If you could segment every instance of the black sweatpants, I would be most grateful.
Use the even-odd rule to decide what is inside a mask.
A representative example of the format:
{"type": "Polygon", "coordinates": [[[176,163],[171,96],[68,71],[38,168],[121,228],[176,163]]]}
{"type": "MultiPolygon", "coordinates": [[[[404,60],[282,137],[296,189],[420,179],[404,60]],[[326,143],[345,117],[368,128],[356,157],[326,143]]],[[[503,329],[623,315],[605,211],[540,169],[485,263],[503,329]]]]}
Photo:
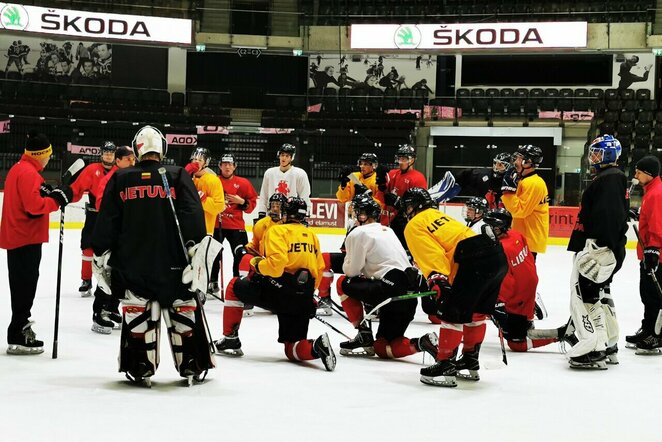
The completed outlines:
{"type": "MultiPolygon", "coordinates": [[[[240,259],[237,259],[234,255],[235,250],[238,246],[248,244],[248,238],[245,230],[225,229],[214,229],[214,238],[222,244],[226,238],[228,240],[233,257],[233,277],[239,277],[239,269],[240,259]]],[[[219,279],[221,256],[219,253],[219,257],[214,262],[211,275],[211,281],[218,281],[219,279]]]]}
{"type": "MultiPolygon", "coordinates": [[[[640,282],[639,287],[641,300],[644,305],[644,315],[642,321],[642,329],[652,333],[654,330],[654,326],[659,312],[662,305],[659,294],[651,276],[644,270],[643,261],[640,265],[640,282]]],[[[662,267],[659,267],[655,273],[658,283],[662,281],[662,267]]]]}
{"type": "Polygon", "coordinates": [[[31,314],[31,310],[34,301],[39,275],[39,268],[42,255],[42,244],[32,244],[13,249],[7,251],[7,260],[12,312],[12,318],[8,328],[8,340],[13,336],[20,335],[23,327],[27,324],[31,314]]]}

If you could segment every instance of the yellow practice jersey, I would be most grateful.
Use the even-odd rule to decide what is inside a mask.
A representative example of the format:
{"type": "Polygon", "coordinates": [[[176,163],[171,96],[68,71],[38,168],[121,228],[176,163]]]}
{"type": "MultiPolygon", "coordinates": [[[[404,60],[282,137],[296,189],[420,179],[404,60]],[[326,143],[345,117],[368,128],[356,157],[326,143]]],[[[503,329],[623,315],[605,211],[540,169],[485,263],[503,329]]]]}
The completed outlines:
{"type": "Polygon", "coordinates": [[[277,224],[268,216],[266,216],[258,221],[253,227],[252,232],[252,237],[250,241],[246,246],[247,249],[251,249],[259,253],[260,256],[264,256],[264,245],[262,241],[267,230],[271,227],[277,224]]]}
{"type": "Polygon", "coordinates": [[[321,253],[319,241],[317,237],[312,231],[302,224],[296,223],[277,224],[268,229],[264,238],[265,259],[258,263],[258,272],[266,276],[279,277],[285,272],[294,274],[301,269],[307,269],[315,280],[315,289],[319,287],[325,266],[324,260],[321,253]]]}
{"type": "Polygon", "coordinates": [[[416,264],[425,276],[427,278],[434,272],[448,276],[450,282],[452,283],[458,267],[453,258],[456,247],[459,242],[465,239],[477,235],[469,227],[436,209],[430,208],[415,215],[406,225],[404,233],[407,244],[416,264]]]}
{"type": "MultiPolygon", "coordinates": [[[[372,173],[369,177],[365,178],[361,172],[355,172],[351,174],[356,176],[361,183],[369,189],[374,200],[378,202],[381,208],[384,208],[384,203],[375,197],[378,193],[378,188],[376,182],[376,173],[372,173]]],[[[336,194],[336,198],[342,203],[351,202],[355,195],[355,190],[354,185],[351,180],[345,187],[343,190],[339,184],[336,194]]]]}
{"type": "Polygon", "coordinates": [[[520,179],[515,193],[504,193],[501,198],[505,207],[513,216],[512,228],[523,234],[527,241],[531,252],[542,253],[546,252],[547,241],[549,234],[549,200],[547,186],[543,179],[536,172],[520,179]]]}
{"type": "Polygon", "coordinates": [[[215,174],[208,172],[199,177],[193,177],[193,181],[201,199],[204,213],[207,234],[213,235],[216,219],[220,213],[224,211],[225,207],[224,192],[221,181],[215,174]]]}

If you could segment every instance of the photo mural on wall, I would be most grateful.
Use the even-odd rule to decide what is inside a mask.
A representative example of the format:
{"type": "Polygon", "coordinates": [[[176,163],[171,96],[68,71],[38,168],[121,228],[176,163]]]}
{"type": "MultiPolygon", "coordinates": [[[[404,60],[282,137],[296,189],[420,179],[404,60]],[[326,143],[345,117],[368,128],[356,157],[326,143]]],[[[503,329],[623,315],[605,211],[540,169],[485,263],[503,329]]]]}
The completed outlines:
{"type": "Polygon", "coordinates": [[[655,84],[654,63],[655,59],[655,55],[649,51],[644,53],[626,53],[614,55],[613,83],[613,87],[620,90],[625,89],[647,89],[651,91],[651,96],[654,96],[655,84]]]}
{"type": "Polygon", "coordinates": [[[35,38],[12,35],[1,35],[0,40],[0,51],[6,59],[4,70],[5,78],[78,84],[110,84],[112,73],[112,44],[105,42],[75,41],[71,40],[64,41],[46,40],[42,38],[35,38]]]}
{"type": "Polygon", "coordinates": [[[389,89],[399,91],[404,89],[423,90],[431,97],[435,94],[434,88],[436,83],[436,56],[431,55],[413,54],[404,55],[400,54],[381,55],[375,54],[335,54],[317,54],[309,57],[309,87],[322,89],[326,88],[349,89],[351,95],[368,95],[371,89],[378,89],[384,92],[389,89]]]}

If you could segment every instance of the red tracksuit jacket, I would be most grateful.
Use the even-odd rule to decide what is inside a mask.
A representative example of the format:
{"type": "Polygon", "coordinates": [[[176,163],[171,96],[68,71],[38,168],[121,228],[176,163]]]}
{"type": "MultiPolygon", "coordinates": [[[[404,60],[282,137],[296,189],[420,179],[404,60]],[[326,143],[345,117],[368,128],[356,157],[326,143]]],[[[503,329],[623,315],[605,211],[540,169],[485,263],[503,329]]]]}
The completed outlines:
{"type": "MultiPolygon", "coordinates": [[[[656,177],[645,186],[641,205],[639,223],[639,233],[641,241],[645,247],[656,247],[662,249],[662,181],[660,177],[656,177]]],[[[643,252],[641,247],[638,243],[637,250],[638,259],[643,260],[643,252]]]]}

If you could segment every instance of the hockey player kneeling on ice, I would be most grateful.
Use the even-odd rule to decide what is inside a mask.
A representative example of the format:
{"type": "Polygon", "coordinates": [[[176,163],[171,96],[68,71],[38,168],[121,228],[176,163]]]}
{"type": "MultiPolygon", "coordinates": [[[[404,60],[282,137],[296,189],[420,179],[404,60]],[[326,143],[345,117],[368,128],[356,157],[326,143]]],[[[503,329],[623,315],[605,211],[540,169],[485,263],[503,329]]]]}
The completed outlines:
{"type": "MultiPolygon", "coordinates": [[[[188,173],[178,166],[163,166],[161,162],[167,152],[167,145],[162,133],[150,126],[145,126],[136,133],[133,145],[139,160],[138,165],[116,171],[107,184],[92,240],[97,266],[106,268],[99,275],[111,275],[112,284],[117,283],[125,289],[122,305],[123,319],[120,342],[119,371],[135,382],[149,383],[159,364],[160,317],[164,314],[176,369],[190,383],[194,380],[202,380],[214,363],[210,338],[206,332],[204,313],[187,284],[182,283],[183,272],[191,273],[182,245],[182,240],[191,245],[207,240],[203,212],[198,193],[188,173]]],[[[206,251],[194,245],[189,251],[206,251]]],[[[200,286],[199,280],[193,280],[193,288],[200,286]]],[[[201,290],[206,288],[206,277],[201,290]]]]}
{"type": "Polygon", "coordinates": [[[527,332],[533,328],[533,324],[538,278],[535,261],[528,248],[527,241],[521,233],[511,229],[512,215],[504,208],[488,210],[483,219],[484,223],[490,228],[503,247],[508,263],[508,270],[501,284],[496,306],[492,318],[501,329],[510,349],[517,352],[523,352],[529,349],[543,346],[559,341],[557,330],[553,330],[549,337],[527,338],[527,332]]]}
{"type": "Polygon", "coordinates": [[[469,370],[469,376],[460,372],[459,377],[478,380],[478,355],[486,330],[486,315],[492,314],[501,283],[507,271],[506,257],[500,244],[485,234],[478,235],[465,225],[438,210],[436,204],[424,188],[412,188],[403,195],[401,207],[408,219],[404,234],[415,262],[427,279],[430,289],[437,292],[437,314],[441,321],[437,363],[420,371],[422,383],[438,386],[455,387],[459,371],[469,370]],[[459,346],[462,340],[464,344],[461,357],[455,360],[459,346]]]}
{"type": "Polygon", "coordinates": [[[404,334],[415,313],[417,302],[415,298],[390,303],[380,308],[380,320],[375,341],[369,326],[363,325],[363,302],[373,306],[393,296],[404,295],[408,290],[419,291],[427,291],[425,281],[417,270],[411,267],[406,253],[392,229],[379,223],[381,208],[377,202],[368,195],[358,195],[352,201],[352,206],[357,225],[345,238],[346,254],[343,265],[344,275],[339,278],[337,288],[343,307],[349,319],[358,330],[357,336],[352,340],[340,344],[342,356],[363,355],[372,356],[376,353],[381,358],[398,358],[408,356],[425,350],[435,358],[437,353],[437,337],[435,333],[429,333],[419,338],[407,339],[404,334]]]}
{"type": "Polygon", "coordinates": [[[616,163],[622,151],[619,141],[610,135],[604,135],[593,141],[589,148],[588,158],[595,176],[583,193],[578,217],[569,241],[568,250],[575,253],[570,283],[571,295],[571,317],[579,342],[568,351],[570,368],[607,369],[606,363],[618,363],[616,356],[619,331],[609,285],[614,275],[620,268],[624,260],[629,203],[627,179],[616,163]]]}
{"type": "Polygon", "coordinates": [[[279,324],[279,334],[278,341],[284,344],[286,357],[292,361],[321,359],[327,371],[333,371],[337,362],[326,332],[315,340],[307,339],[309,320],[315,315],[316,306],[313,295],[314,291],[319,285],[324,267],[318,237],[303,224],[307,211],[307,205],[303,199],[296,197],[289,197],[283,205],[284,224],[275,224],[267,230],[262,242],[265,255],[253,257],[251,261],[252,273],[245,277],[233,278],[228,285],[223,315],[223,339],[216,341],[215,345],[218,353],[237,356],[243,355],[238,332],[242,320],[244,303],[250,304],[272,311],[277,315],[279,324]]]}

